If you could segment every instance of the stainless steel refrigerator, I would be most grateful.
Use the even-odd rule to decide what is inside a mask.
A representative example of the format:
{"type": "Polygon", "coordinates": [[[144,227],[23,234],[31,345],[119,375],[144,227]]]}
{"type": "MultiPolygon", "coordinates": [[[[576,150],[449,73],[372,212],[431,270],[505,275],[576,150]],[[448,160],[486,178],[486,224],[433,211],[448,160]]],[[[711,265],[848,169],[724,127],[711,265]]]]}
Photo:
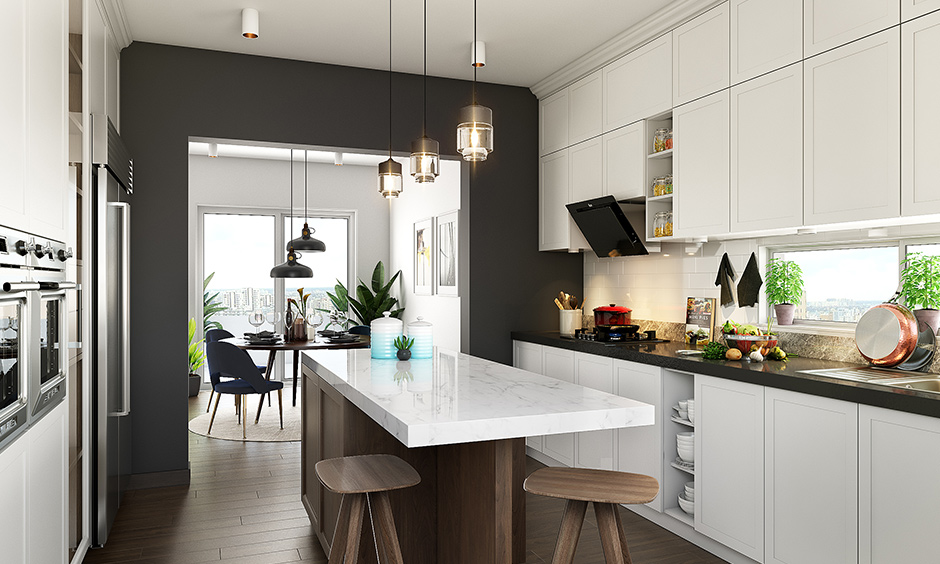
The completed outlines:
{"type": "Polygon", "coordinates": [[[92,337],[92,438],[92,513],[93,547],[105,544],[131,473],[130,350],[130,197],[133,191],[133,162],[116,129],[106,116],[94,114],[92,120],[93,201],[92,206],[92,263],[89,272],[93,289],[91,309],[92,337]]]}

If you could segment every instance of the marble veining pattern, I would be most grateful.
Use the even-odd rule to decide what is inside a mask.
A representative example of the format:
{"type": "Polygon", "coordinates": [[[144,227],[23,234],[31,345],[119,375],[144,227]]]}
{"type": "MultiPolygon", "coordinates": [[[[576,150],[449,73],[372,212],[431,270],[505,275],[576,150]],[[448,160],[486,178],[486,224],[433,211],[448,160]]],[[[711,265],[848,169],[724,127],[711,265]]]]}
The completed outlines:
{"type": "Polygon", "coordinates": [[[464,354],[435,347],[433,359],[404,361],[371,359],[369,349],[303,352],[303,363],[408,447],[439,445],[649,425],[654,423],[654,406],[464,354]]]}

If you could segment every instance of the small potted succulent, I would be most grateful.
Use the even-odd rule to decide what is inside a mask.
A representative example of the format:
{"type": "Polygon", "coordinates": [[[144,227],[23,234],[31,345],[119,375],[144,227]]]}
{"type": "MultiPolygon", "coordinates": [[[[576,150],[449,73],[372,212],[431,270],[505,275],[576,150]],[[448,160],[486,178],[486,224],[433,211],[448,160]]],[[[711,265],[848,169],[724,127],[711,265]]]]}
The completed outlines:
{"type": "Polygon", "coordinates": [[[930,255],[920,252],[910,252],[901,263],[902,269],[900,279],[901,292],[905,305],[912,310],[918,321],[927,324],[936,332],[940,323],[940,256],[930,255]]]}
{"type": "Polygon", "coordinates": [[[778,325],[792,325],[796,304],[801,302],[804,292],[804,285],[801,268],[796,262],[778,258],[768,260],[765,285],[765,292],[769,305],[773,305],[778,325]]]}
{"type": "Polygon", "coordinates": [[[202,378],[197,372],[199,368],[205,364],[205,354],[201,347],[205,339],[194,342],[196,323],[194,317],[189,320],[188,332],[189,336],[189,381],[188,379],[189,390],[188,394],[190,398],[198,395],[202,378]]]}
{"type": "Polygon", "coordinates": [[[403,336],[399,336],[392,342],[397,350],[397,358],[402,361],[408,361],[411,357],[411,348],[414,343],[414,339],[403,336]]]}

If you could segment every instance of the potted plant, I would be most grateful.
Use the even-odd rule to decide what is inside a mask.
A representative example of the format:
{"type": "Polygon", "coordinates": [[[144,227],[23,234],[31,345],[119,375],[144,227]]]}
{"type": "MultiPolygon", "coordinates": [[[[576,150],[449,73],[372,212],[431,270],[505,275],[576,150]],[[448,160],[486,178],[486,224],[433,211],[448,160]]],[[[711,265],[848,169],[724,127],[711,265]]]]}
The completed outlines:
{"type": "Polygon", "coordinates": [[[397,350],[397,358],[402,361],[408,361],[411,357],[411,348],[414,343],[414,338],[410,338],[403,336],[399,336],[392,342],[397,350]]]}
{"type": "Polygon", "coordinates": [[[766,274],[765,291],[769,305],[774,305],[776,319],[779,325],[792,325],[795,307],[802,299],[804,291],[804,283],[800,266],[795,262],[779,258],[773,258],[768,261],[766,274]]]}
{"type": "Polygon", "coordinates": [[[384,265],[380,260],[374,269],[371,282],[371,288],[367,286],[360,279],[356,291],[357,300],[350,295],[347,297],[349,305],[358,319],[360,324],[368,326],[375,319],[383,317],[383,312],[390,311],[391,317],[400,318],[405,308],[395,308],[399,301],[390,295],[390,290],[393,284],[402,273],[399,269],[386,284],[384,265]]]}
{"type": "Polygon", "coordinates": [[[905,305],[911,309],[919,322],[928,324],[936,333],[940,319],[940,256],[928,255],[921,252],[909,252],[901,263],[902,269],[900,279],[901,292],[905,305]]]}
{"type": "Polygon", "coordinates": [[[188,325],[189,345],[189,397],[197,396],[201,385],[201,377],[197,372],[199,368],[205,364],[205,354],[202,348],[204,339],[194,342],[196,327],[195,319],[191,318],[188,325]]]}

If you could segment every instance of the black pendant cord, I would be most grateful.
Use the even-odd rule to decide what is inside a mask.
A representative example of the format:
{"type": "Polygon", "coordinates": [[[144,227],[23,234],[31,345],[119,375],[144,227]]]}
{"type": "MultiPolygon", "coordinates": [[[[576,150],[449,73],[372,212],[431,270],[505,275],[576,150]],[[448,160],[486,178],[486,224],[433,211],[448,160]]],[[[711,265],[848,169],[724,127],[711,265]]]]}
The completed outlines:
{"type": "Polygon", "coordinates": [[[423,83],[424,92],[423,126],[422,129],[423,137],[426,137],[427,101],[427,0],[425,0],[424,5],[424,85],[423,83]]]}
{"type": "Polygon", "coordinates": [[[308,175],[307,166],[307,149],[304,149],[305,152],[304,157],[304,213],[305,227],[307,224],[308,211],[307,204],[307,173],[308,175]]]}
{"type": "MultiPolygon", "coordinates": [[[[290,216],[291,224],[290,233],[294,233],[293,210],[293,161],[292,163],[293,156],[293,150],[294,149],[290,148],[290,212],[290,216]]],[[[293,247],[292,242],[289,242],[289,252],[293,252],[293,247]]]]}
{"type": "Polygon", "coordinates": [[[476,92],[477,70],[478,64],[477,41],[477,1],[474,0],[473,31],[473,75],[472,98],[473,105],[476,105],[476,92]]]}
{"type": "Polygon", "coordinates": [[[392,0],[389,0],[389,158],[391,161],[392,155],[392,0]]]}

